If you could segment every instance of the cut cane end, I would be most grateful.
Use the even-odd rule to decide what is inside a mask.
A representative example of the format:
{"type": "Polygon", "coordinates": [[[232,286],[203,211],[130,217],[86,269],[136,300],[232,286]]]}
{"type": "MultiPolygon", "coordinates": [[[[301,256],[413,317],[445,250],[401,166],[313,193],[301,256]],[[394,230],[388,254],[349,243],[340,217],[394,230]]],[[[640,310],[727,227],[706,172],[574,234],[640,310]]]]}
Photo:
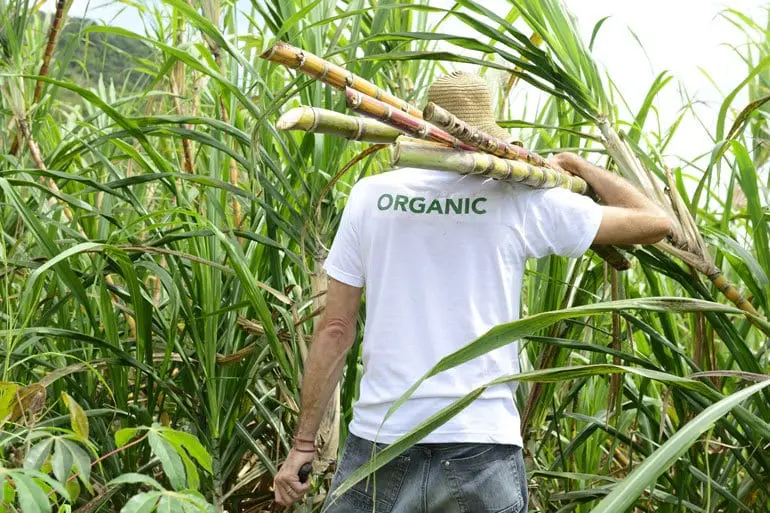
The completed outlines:
{"type": "Polygon", "coordinates": [[[313,111],[307,107],[298,107],[290,110],[282,115],[276,122],[276,128],[279,130],[290,130],[296,127],[304,115],[309,110],[313,111]]]}
{"type": "Polygon", "coordinates": [[[400,144],[397,143],[390,145],[390,158],[391,166],[395,168],[399,167],[401,155],[401,149],[400,144]]]}
{"type": "Polygon", "coordinates": [[[428,102],[426,106],[424,108],[422,114],[424,119],[430,121],[433,117],[435,110],[435,104],[432,102],[428,102]]]}

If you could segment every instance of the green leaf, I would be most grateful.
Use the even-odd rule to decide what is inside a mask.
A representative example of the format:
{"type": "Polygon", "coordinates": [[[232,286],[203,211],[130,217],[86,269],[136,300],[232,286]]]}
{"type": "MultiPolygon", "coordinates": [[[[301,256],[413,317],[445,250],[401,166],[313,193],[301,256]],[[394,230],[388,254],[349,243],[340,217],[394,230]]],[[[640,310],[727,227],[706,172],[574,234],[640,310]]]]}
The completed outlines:
{"type": "Polygon", "coordinates": [[[697,441],[698,437],[712,427],[714,423],[736,406],[755,393],[770,385],[770,379],[746,388],[727,397],[708,407],[678,431],[628,475],[620,484],[616,485],[611,493],[592,509],[590,513],[615,513],[629,509],[647,487],[653,485],[659,476],[664,472],[697,441]]]}
{"type": "Polygon", "coordinates": [[[13,474],[13,479],[16,486],[18,500],[22,513],[51,513],[51,508],[46,494],[43,490],[34,480],[22,473],[18,472],[13,474]]]}
{"type": "Polygon", "coordinates": [[[172,487],[176,490],[181,490],[185,488],[185,475],[184,466],[181,458],[174,447],[169,442],[165,440],[155,431],[151,430],[148,434],[148,440],[154,455],[159,458],[164,471],[168,477],[172,487]]]}
{"type": "Polygon", "coordinates": [[[0,382],[0,426],[12,414],[16,400],[16,394],[20,388],[19,384],[7,382],[0,382]]]}
{"type": "Polygon", "coordinates": [[[73,431],[84,440],[88,440],[89,436],[89,424],[87,416],[82,408],[70,395],[63,391],[61,394],[63,400],[69,409],[71,421],[71,426],[73,431]]]}
{"type": "Polygon", "coordinates": [[[72,479],[66,482],[65,487],[69,495],[71,502],[75,503],[79,497],[81,492],[81,487],[79,479],[72,479]]]}
{"type": "Polygon", "coordinates": [[[125,473],[112,480],[107,483],[107,487],[126,484],[142,484],[150,486],[159,490],[164,489],[158,482],[149,476],[137,473],[125,473]]]}
{"type": "Polygon", "coordinates": [[[46,438],[30,448],[25,457],[23,463],[23,468],[37,470],[41,468],[49,456],[54,440],[53,438],[46,438]]]}
{"type": "Polygon", "coordinates": [[[160,513],[184,513],[184,510],[181,501],[180,501],[174,497],[168,495],[164,495],[160,500],[157,507],[157,511],[160,513]]]}
{"type": "Polygon", "coordinates": [[[194,435],[184,432],[168,428],[161,431],[163,437],[178,447],[183,448],[206,470],[211,474],[213,472],[212,465],[212,460],[211,456],[206,449],[194,435]]]}
{"type": "Polygon", "coordinates": [[[129,499],[120,511],[120,513],[149,513],[154,510],[159,500],[162,496],[162,492],[153,491],[153,492],[140,493],[129,499]]]}
{"type": "Polygon", "coordinates": [[[704,384],[695,380],[651,370],[605,364],[544,369],[505,376],[493,380],[477,388],[426,419],[380,452],[372,459],[354,471],[337,489],[336,496],[343,494],[355,484],[390,461],[456,415],[474,401],[489,387],[511,382],[530,382],[547,383],[593,376],[622,373],[630,373],[664,383],[708,394],[711,390],[704,384]]]}
{"type": "Polygon", "coordinates": [[[73,456],[66,443],[65,443],[60,439],[56,439],[52,461],[52,466],[54,475],[60,482],[64,483],[69,476],[73,465],[73,456]]]}
{"type": "Polygon", "coordinates": [[[16,494],[16,490],[7,476],[3,476],[3,485],[2,492],[3,500],[5,503],[12,504],[15,499],[16,494]]]}
{"type": "Polygon", "coordinates": [[[122,447],[135,437],[139,429],[137,428],[124,428],[117,431],[114,436],[116,446],[119,448],[122,447]]]}
{"type": "Polygon", "coordinates": [[[74,442],[67,440],[63,440],[69,450],[73,455],[78,474],[82,482],[85,486],[90,487],[90,481],[91,461],[89,456],[84,449],[74,442]]]}
{"type": "Polygon", "coordinates": [[[385,421],[403,404],[425,380],[441,372],[458,366],[479,356],[506,345],[516,340],[533,334],[539,330],[565,319],[596,315],[609,312],[633,309],[652,311],[697,311],[735,313],[743,316],[744,312],[736,308],[704,300],[667,297],[643,298],[585,305],[567,309],[540,313],[509,323],[496,326],[480,337],[451,354],[444,357],[400,397],[394,403],[386,414],[385,421]]]}

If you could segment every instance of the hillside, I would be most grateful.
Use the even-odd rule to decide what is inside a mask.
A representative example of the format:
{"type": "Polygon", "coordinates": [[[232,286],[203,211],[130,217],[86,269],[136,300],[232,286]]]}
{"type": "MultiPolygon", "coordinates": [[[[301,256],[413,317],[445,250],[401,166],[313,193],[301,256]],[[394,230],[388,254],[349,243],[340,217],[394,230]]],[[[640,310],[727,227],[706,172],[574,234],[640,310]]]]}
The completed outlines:
{"type": "MultiPolygon", "coordinates": [[[[106,86],[112,83],[119,89],[126,87],[130,90],[140,87],[152,78],[149,75],[137,70],[137,65],[140,59],[152,58],[154,53],[152,48],[140,41],[120,36],[95,32],[87,32],[87,28],[96,24],[93,20],[73,17],[68,19],[60,35],[54,58],[56,62],[67,61],[63,77],[87,88],[96,87],[101,76],[106,86]]],[[[59,71],[54,68],[54,76],[59,71]]]]}

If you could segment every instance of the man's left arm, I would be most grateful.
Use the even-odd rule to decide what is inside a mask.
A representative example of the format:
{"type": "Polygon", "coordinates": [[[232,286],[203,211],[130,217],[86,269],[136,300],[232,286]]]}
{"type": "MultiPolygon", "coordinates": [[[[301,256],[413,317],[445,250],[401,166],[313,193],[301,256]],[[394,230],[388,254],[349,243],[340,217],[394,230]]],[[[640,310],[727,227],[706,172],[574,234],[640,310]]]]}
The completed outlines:
{"type": "Polygon", "coordinates": [[[299,483],[298,470],[305,463],[313,461],[315,455],[314,442],[324,413],[334,390],[341,377],[344,367],[347,353],[353,344],[355,337],[356,321],[361,300],[362,288],[348,285],[329,277],[327,296],[327,303],[313,337],[309,354],[306,363],[301,392],[301,408],[298,427],[293,446],[275,479],[274,485],[276,502],[282,505],[290,505],[299,500],[309,489],[309,483],[299,483]]]}

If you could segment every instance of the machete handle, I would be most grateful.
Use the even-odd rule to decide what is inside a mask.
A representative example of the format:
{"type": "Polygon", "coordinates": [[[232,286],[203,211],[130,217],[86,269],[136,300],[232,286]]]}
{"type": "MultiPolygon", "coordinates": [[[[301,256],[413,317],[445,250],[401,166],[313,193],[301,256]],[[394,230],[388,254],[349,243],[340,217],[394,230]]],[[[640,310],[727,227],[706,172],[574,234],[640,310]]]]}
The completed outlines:
{"type": "Polygon", "coordinates": [[[301,484],[307,482],[308,478],[312,471],[312,464],[309,462],[305,462],[300,468],[298,472],[298,477],[301,484]]]}

